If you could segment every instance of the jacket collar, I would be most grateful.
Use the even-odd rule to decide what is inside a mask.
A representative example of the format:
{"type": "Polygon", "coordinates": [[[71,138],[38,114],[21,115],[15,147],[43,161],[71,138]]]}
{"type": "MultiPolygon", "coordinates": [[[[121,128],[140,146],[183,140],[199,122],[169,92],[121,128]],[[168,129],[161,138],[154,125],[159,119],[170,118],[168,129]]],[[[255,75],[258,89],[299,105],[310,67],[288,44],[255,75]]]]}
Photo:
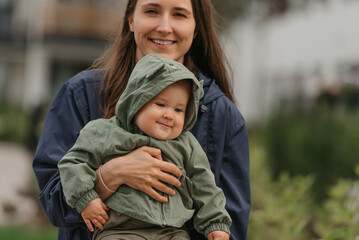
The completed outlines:
{"type": "Polygon", "coordinates": [[[203,104],[205,105],[210,103],[216,99],[224,95],[224,94],[220,89],[213,79],[211,79],[207,77],[200,72],[199,72],[197,77],[199,81],[203,80],[204,82],[203,89],[204,87],[204,97],[200,100],[199,105],[203,104]]]}

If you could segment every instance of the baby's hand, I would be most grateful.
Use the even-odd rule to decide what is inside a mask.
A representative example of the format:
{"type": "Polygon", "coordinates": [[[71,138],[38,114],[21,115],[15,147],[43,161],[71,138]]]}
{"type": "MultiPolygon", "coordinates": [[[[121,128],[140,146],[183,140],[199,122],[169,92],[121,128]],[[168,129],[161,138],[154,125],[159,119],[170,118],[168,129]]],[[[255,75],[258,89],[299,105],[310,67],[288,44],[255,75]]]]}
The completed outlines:
{"type": "Polygon", "coordinates": [[[229,240],[229,234],[223,231],[212,231],[214,232],[210,232],[207,236],[208,240],[229,240]]]}
{"type": "Polygon", "coordinates": [[[81,213],[82,216],[88,228],[92,233],[94,230],[92,223],[96,226],[101,229],[103,229],[103,225],[109,220],[109,218],[106,212],[109,209],[103,202],[100,198],[96,198],[88,203],[88,204],[81,213]]]}

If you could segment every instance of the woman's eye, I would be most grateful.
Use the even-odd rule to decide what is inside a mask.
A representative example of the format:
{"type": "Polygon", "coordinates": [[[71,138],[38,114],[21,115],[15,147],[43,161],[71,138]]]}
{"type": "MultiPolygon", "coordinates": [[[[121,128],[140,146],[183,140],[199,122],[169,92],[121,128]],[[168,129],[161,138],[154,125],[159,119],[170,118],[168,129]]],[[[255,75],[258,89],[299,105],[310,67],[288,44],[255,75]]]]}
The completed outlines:
{"type": "Polygon", "coordinates": [[[145,13],[149,14],[153,14],[158,13],[153,9],[148,9],[150,10],[146,10],[145,13]]]}
{"type": "Polygon", "coordinates": [[[182,17],[186,18],[187,16],[185,14],[181,13],[175,13],[174,15],[178,17],[182,17]]]}

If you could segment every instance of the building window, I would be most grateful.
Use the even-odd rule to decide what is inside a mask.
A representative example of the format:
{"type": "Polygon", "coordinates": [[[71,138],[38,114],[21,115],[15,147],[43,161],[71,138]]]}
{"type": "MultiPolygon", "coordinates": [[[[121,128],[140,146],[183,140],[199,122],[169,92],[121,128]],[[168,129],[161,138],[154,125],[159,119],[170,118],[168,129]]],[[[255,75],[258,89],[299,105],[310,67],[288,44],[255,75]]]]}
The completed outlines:
{"type": "Polygon", "coordinates": [[[11,20],[12,12],[13,8],[11,0],[0,0],[0,39],[9,39],[10,37],[10,32],[11,20]]]}
{"type": "Polygon", "coordinates": [[[3,62],[0,61],[0,102],[4,101],[5,81],[7,78],[7,63],[3,62]]]}

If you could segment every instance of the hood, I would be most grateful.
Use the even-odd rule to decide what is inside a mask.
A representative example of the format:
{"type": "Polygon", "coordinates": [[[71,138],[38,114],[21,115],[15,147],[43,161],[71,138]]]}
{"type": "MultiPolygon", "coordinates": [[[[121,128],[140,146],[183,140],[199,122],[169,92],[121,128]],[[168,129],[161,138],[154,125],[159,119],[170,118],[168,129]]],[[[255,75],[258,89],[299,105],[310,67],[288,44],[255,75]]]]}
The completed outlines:
{"type": "Polygon", "coordinates": [[[204,97],[201,99],[199,104],[203,104],[206,105],[212,102],[218,98],[224,96],[226,96],[225,95],[219,87],[214,80],[207,77],[200,72],[199,71],[197,78],[201,81],[203,81],[204,97]]]}
{"type": "Polygon", "coordinates": [[[192,84],[192,88],[190,97],[186,112],[186,117],[183,131],[189,131],[194,125],[197,118],[197,112],[199,101],[203,96],[203,82],[199,82],[192,72],[191,72],[182,64],[172,60],[167,59],[158,55],[150,54],[138,61],[132,72],[126,88],[125,90],[119,99],[116,106],[116,113],[117,123],[126,130],[132,133],[142,133],[138,127],[133,124],[133,119],[135,115],[146,103],[157,95],[168,86],[178,81],[186,79],[191,80],[192,84]]]}

